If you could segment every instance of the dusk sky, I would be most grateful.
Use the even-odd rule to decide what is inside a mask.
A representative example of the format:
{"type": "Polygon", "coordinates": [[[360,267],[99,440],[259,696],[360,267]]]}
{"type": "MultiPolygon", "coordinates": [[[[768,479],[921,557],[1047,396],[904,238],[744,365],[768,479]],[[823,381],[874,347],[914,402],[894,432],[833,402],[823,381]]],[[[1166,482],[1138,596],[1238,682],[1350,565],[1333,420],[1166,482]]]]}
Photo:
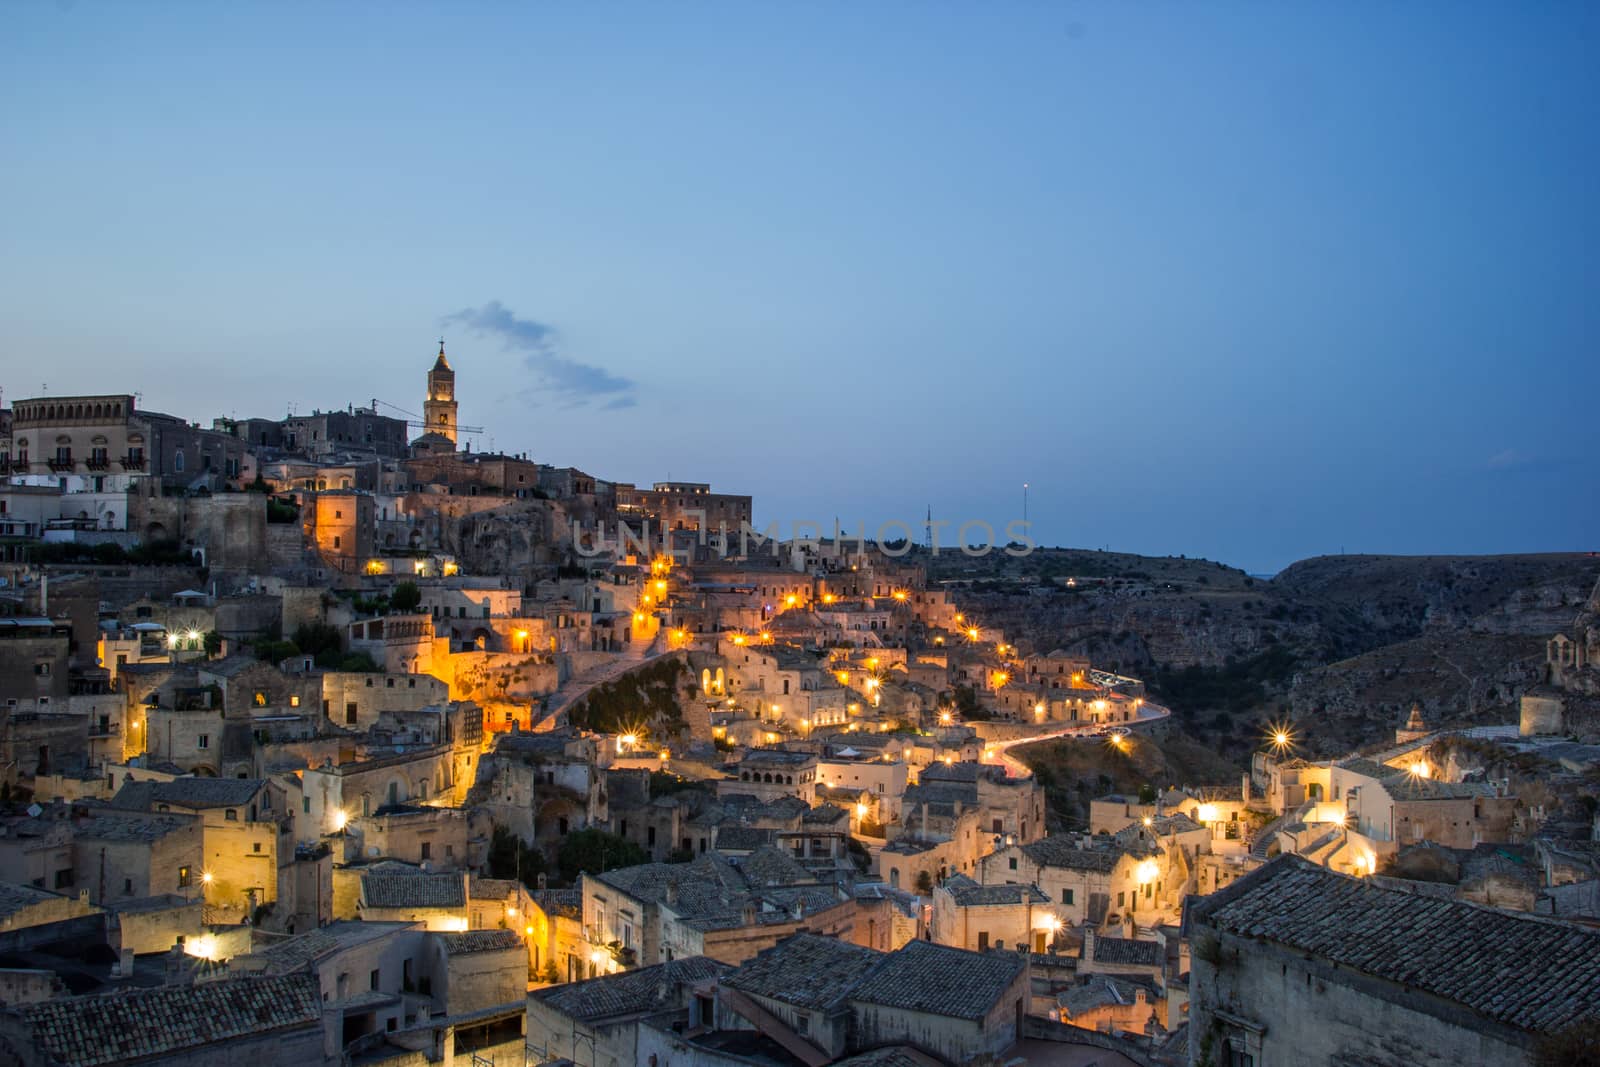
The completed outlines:
{"type": "Polygon", "coordinates": [[[1020,519],[1023,481],[1040,543],[1216,558],[1260,573],[1331,552],[1491,552],[1600,549],[1600,6],[1592,3],[866,3],[358,5],[11,3],[0,6],[0,380],[7,401],[48,393],[142,392],[144,406],[198,421],[385,401],[420,412],[425,373],[444,334],[475,448],[515,451],[614,480],[692,479],[755,496],[757,522],[961,519],[1020,519]]]}

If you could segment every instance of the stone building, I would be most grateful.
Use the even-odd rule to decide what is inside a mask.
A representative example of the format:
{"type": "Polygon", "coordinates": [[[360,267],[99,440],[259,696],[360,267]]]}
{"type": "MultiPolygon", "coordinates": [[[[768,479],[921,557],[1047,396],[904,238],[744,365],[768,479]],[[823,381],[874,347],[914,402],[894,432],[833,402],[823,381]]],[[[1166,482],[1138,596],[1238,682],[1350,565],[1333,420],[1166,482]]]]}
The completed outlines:
{"type": "Polygon", "coordinates": [[[700,1008],[714,992],[716,978],[730,970],[725,964],[703,957],[673,961],[628,972],[552,986],[532,993],[527,997],[527,1048],[533,1062],[584,1062],[599,1067],[625,1067],[649,1063],[649,1053],[640,1048],[640,1019],[693,1008],[692,1017],[696,1022],[711,1015],[710,1007],[700,1008]]]}
{"type": "Polygon", "coordinates": [[[200,821],[202,850],[200,895],[208,905],[242,910],[246,914],[279,898],[279,845],[292,848],[291,813],[286,811],[282,795],[274,799],[274,787],[259,779],[184,777],[169,782],[131,781],[123,785],[111,800],[111,807],[136,812],[171,812],[192,815],[200,821]]]}
{"type": "Polygon", "coordinates": [[[199,428],[173,416],[138,409],[133,394],[19,399],[13,406],[9,470],[13,475],[51,477],[76,476],[88,479],[94,488],[129,488],[130,478],[148,476],[163,485],[187,487],[197,482],[213,489],[239,478],[247,449],[245,443],[233,435],[199,428]]]}
{"type": "Polygon", "coordinates": [[[590,975],[699,955],[736,964],[802,929],[851,938],[855,914],[854,896],[832,885],[823,885],[792,857],[768,846],[734,862],[713,852],[686,864],[648,864],[582,877],[584,928],[591,946],[590,975]]]}
{"type": "Polygon", "coordinates": [[[223,1060],[273,1067],[300,1067],[327,1062],[336,1049],[327,1047],[316,979],[304,973],[150,988],[125,988],[112,996],[63,997],[23,1007],[0,1027],[0,1042],[10,1062],[48,1064],[58,1067],[93,1067],[113,1063],[136,1063],[153,1067],[184,1067],[223,1060]]]}
{"type": "Polygon", "coordinates": [[[940,944],[979,952],[1007,948],[1042,953],[1048,950],[1062,924],[1052,908],[1050,899],[1034,886],[1017,884],[982,885],[958,873],[934,888],[932,939],[940,944]]]}
{"type": "Polygon", "coordinates": [[[74,840],[74,885],[89,891],[91,902],[101,904],[168,893],[181,895],[188,899],[202,899],[203,829],[199,817],[176,813],[149,813],[74,806],[72,821],[74,840]]]}
{"type": "Polygon", "coordinates": [[[650,530],[682,530],[705,531],[709,537],[725,529],[730,539],[736,542],[742,525],[751,522],[752,498],[748,495],[712,493],[709,483],[687,482],[656,482],[647,491],[625,483],[616,484],[616,506],[619,517],[637,529],[646,522],[650,530]]]}
{"type": "Polygon", "coordinates": [[[1217,893],[1190,901],[1183,927],[1191,946],[1190,997],[1190,1063],[1294,1064],[1315,1067],[1361,1063],[1384,1067],[1451,1067],[1468,1063],[1496,1067],[1523,1067],[1540,1038],[1600,1018],[1600,930],[1378,887],[1365,880],[1332,872],[1296,857],[1282,857],[1217,893]]]}

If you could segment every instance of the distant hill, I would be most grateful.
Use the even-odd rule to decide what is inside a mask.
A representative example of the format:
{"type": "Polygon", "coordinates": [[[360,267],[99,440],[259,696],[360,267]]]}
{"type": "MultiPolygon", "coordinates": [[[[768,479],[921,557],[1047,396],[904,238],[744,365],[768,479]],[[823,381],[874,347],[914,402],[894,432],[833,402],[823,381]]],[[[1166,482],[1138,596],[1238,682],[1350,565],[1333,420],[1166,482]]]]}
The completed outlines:
{"type": "Polygon", "coordinates": [[[1543,678],[1543,639],[1569,625],[1600,574],[1600,559],[1581,553],[1492,556],[1325,556],[1302,560],[1267,581],[1213,561],[1052,548],[1022,558],[942,556],[927,560],[931,580],[947,585],[972,617],[1003,628],[1023,650],[1060,647],[1087,654],[1099,664],[1142,676],[1174,709],[1177,727],[1243,764],[1268,719],[1292,715],[1308,753],[1332,755],[1372,742],[1391,732],[1412,701],[1420,701],[1430,723],[1515,719],[1520,693],[1543,678]]]}

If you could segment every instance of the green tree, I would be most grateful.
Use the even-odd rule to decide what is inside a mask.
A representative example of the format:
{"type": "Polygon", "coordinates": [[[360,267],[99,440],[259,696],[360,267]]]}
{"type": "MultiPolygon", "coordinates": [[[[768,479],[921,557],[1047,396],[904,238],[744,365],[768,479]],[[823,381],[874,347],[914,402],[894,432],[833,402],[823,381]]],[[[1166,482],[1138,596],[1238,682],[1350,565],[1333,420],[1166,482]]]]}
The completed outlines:
{"type": "Polygon", "coordinates": [[[421,603],[421,591],[414,581],[406,581],[398,584],[394,589],[390,597],[390,609],[397,613],[408,613],[414,611],[421,603]]]}
{"type": "Polygon", "coordinates": [[[928,895],[932,893],[934,887],[932,878],[930,874],[927,870],[923,870],[918,873],[915,885],[918,893],[924,895],[928,895]]]}
{"type": "Polygon", "coordinates": [[[214,656],[221,650],[223,639],[221,634],[214,629],[205,633],[203,639],[204,649],[208,656],[214,656]]]}
{"type": "Polygon", "coordinates": [[[545,872],[545,861],[542,853],[536,848],[528,846],[507,826],[494,825],[488,855],[488,866],[491,877],[499,879],[515,879],[519,877],[524,885],[530,888],[536,888],[539,875],[545,872]]]}
{"type": "Polygon", "coordinates": [[[558,852],[557,861],[561,876],[566,882],[574,882],[580,874],[595,874],[618,868],[642,864],[649,861],[649,857],[640,847],[620,836],[594,827],[570,833],[563,839],[558,852]]]}

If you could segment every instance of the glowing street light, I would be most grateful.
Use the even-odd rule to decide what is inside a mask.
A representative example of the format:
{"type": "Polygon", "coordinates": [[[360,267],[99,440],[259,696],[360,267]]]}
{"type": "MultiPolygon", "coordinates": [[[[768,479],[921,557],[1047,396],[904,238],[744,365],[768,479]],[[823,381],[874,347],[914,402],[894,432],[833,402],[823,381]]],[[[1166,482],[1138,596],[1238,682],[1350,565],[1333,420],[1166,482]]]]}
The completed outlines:
{"type": "Polygon", "coordinates": [[[1280,755],[1294,747],[1295,735],[1292,726],[1288,721],[1269,724],[1267,736],[1269,743],[1275,752],[1280,755]]]}

